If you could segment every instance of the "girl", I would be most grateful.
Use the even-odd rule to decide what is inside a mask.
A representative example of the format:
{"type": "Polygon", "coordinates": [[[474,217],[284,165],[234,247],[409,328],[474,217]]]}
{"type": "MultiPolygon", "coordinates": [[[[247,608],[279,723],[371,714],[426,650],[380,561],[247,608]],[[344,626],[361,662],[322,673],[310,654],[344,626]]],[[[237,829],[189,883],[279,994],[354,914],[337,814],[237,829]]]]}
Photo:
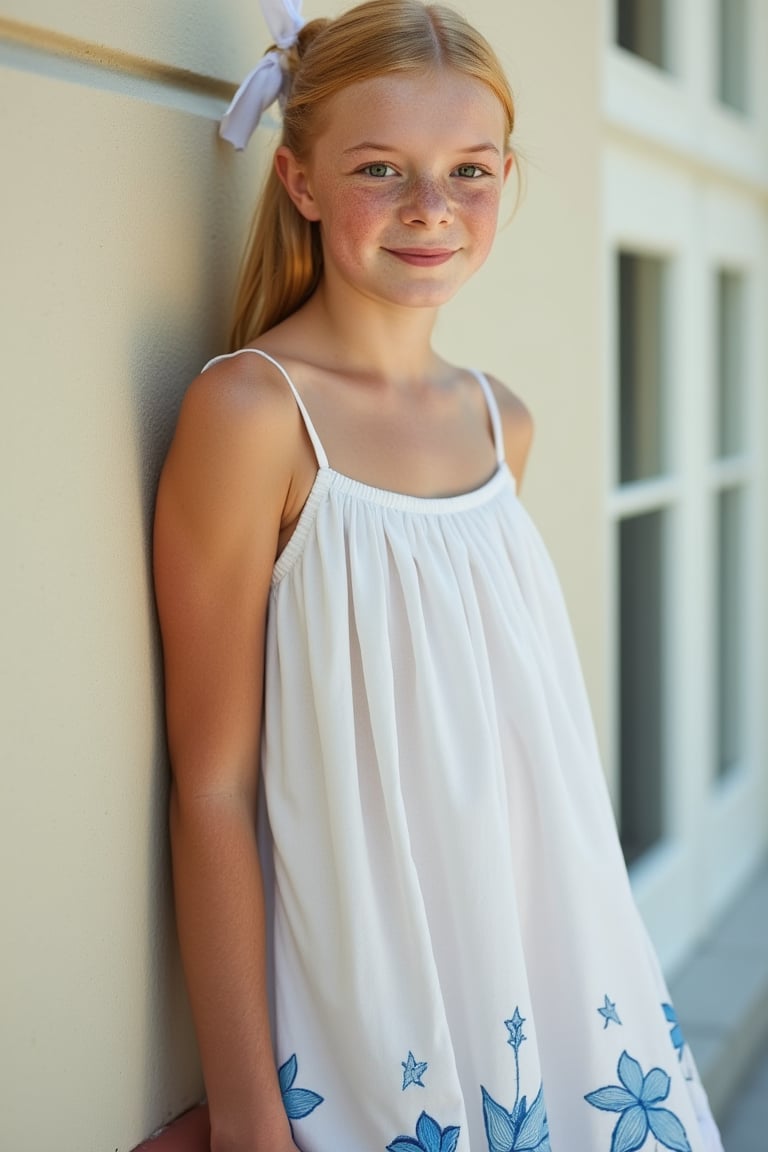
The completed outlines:
{"type": "Polygon", "coordinates": [[[214,360],[188,391],[158,493],[155,563],[164,648],[173,781],[171,823],[179,930],[209,1099],[213,1152],[631,1152],[639,1148],[713,1152],[721,1145],[631,896],[598,758],[587,703],[560,592],[544,548],[516,495],[532,435],[525,406],[496,381],[445,362],[430,345],[437,311],[483,263],[494,238],[502,189],[512,166],[513,103],[507,82],[489,44],[456,13],[418,0],[371,0],[333,21],[302,22],[288,0],[268,11],[278,45],[243,85],[224,124],[225,135],[242,147],[269,99],[282,97],[284,126],[244,264],[231,354],[214,360]],[[254,831],[260,761],[268,818],[261,868],[254,831]]]}

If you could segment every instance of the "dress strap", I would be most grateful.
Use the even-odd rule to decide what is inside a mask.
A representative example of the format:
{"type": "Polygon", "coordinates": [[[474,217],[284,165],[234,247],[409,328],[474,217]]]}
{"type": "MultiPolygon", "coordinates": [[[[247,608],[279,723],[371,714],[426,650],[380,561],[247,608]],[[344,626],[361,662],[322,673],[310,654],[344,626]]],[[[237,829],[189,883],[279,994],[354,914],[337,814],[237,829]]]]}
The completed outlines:
{"type": "Polygon", "coordinates": [[[291,390],[304,423],[316,456],[318,465],[321,469],[329,467],[329,463],[321,441],[315,429],[308,412],[290,376],[280,363],[262,350],[255,348],[244,348],[233,352],[217,356],[208,362],[202,370],[203,372],[216,363],[247,353],[254,353],[271,363],[283,376],[291,390]]]}
{"type": "Polygon", "coordinates": [[[482,372],[470,368],[473,375],[481,385],[486,401],[490,418],[497,461],[500,466],[505,462],[504,440],[500,413],[498,403],[488,380],[482,372]]]}

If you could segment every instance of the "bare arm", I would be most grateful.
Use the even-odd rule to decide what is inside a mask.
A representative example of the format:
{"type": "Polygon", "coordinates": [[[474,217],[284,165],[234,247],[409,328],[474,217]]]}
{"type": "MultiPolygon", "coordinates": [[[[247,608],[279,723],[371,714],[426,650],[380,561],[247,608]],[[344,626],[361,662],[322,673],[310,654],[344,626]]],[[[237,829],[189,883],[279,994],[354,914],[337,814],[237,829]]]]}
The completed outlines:
{"type": "Polygon", "coordinates": [[[296,417],[283,394],[267,383],[257,388],[240,366],[216,367],[191,385],[161,479],[155,519],[155,585],[163,639],[167,724],[172,767],[171,832],[175,898],[182,954],[200,1048],[210,1112],[212,1152],[288,1152],[293,1146],[275,1072],[267,1008],[263,892],[255,838],[255,816],[262,699],[265,621],[271,574],[291,479],[290,464],[296,417]]]}

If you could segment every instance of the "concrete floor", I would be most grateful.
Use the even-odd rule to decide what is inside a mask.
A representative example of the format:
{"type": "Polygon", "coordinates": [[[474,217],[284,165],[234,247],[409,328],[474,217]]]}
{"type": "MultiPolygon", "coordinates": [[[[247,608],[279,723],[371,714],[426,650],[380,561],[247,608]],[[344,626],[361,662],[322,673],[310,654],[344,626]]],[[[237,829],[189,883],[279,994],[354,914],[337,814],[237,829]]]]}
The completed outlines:
{"type": "Polygon", "coordinates": [[[723,1128],[728,1121],[729,1140],[724,1139],[725,1152],[768,1152],[768,862],[763,863],[729,904],[727,912],[670,983],[671,996],[697,1064],[714,1113],[723,1128]],[[755,1131],[754,1143],[744,1143],[748,1129],[755,1131]],[[740,1110],[751,1119],[737,1128],[740,1110]],[[762,1122],[753,1109],[763,1101],[762,1122]],[[757,1084],[751,1094],[747,1085],[757,1084]],[[766,1071],[758,1077],[759,1068],[766,1071]]]}
{"type": "Polygon", "coordinates": [[[721,1132],[725,1152],[768,1152],[768,1044],[766,1044],[729,1109],[721,1126],[721,1132]]]}

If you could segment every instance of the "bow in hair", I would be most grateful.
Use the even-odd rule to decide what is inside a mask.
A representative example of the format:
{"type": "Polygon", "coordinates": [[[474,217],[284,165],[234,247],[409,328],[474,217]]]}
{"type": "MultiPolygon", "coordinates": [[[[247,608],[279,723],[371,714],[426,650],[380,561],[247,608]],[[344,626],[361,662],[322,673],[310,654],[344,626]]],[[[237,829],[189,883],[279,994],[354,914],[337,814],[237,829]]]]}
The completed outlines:
{"type": "Polygon", "coordinates": [[[284,52],[295,44],[304,21],[300,13],[302,0],[261,0],[262,9],[269,29],[273,37],[276,47],[267,53],[245,78],[238,89],[220,123],[219,135],[239,150],[244,149],[266,109],[277,100],[283,100],[287,94],[289,77],[283,67],[281,58],[284,52]]]}

